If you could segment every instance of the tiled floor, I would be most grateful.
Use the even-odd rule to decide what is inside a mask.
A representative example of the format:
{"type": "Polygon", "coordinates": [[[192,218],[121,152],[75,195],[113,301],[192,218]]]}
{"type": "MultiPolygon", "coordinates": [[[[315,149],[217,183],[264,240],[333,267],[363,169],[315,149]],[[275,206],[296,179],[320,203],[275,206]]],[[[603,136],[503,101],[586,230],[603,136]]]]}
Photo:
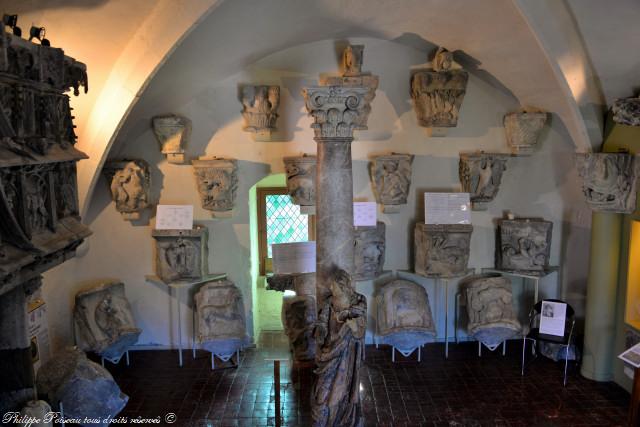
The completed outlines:
{"type": "MultiPolygon", "coordinates": [[[[518,342],[509,343],[506,357],[484,350],[482,358],[478,358],[476,343],[466,343],[450,346],[450,358],[444,361],[442,345],[434,344],[425,347],[421,364],[412,356],[406,360],[397,354],[396,363],[391,363],[390,347],[368,346],[365,365],[361,377],[361,394],[367,426],[417,426],[421,425],[466,426],[506,426],[625,425],[629,395],[614,383],[597,383],[582,378],[573,370],[566,388],[562,387],[561,365],[539,357],[530,367],[523,378],[520,374],[518,342]]],[[[185,367],[178,368],[176,351],[140,351],[131,353],[131,365],[107,365],[124,392],[131,398],[122,415],[130,417],[164,417],[168,413],[176,413],[176,426],[221,426],[274,425],[273,362],[264,360],[278,356],[278,339],[273,337],[267,346],[243,351],[239,368],[211,370],[209,356],[199,351],[195,360],[185,351],[185,367]]],[[[290,368],[284,364],[281,370],[283,413],[283,425],[311,426],[309,399],[313,376],[311,368],[290,368]]]]}

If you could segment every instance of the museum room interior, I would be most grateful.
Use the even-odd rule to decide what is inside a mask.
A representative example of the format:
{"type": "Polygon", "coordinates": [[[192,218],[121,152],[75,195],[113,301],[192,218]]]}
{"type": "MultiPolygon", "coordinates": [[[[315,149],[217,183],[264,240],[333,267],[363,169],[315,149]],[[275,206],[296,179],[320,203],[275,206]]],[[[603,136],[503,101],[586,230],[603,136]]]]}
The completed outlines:
{"type": "Polygon", "coordinates": [[[636,197],[640,171],[640,2],[631,0],[0,0],[3,23],[0,51],[0,406],[3,424],[28,426],[129,424],[195,426],[482,426],[640,425],[640,208],[636,197]]]}

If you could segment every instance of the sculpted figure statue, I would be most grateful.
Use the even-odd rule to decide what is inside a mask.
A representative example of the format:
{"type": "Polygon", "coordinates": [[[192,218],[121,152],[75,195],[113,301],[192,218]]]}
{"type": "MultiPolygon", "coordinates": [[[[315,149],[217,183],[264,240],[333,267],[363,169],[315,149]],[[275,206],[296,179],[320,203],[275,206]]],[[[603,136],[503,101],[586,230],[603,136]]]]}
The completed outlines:
{"type": "Polygon", "coordinates": [[[312,395],[312,401],[314,426],[363,426],[363,420],[360,409],[358,376],[363,353],[366,324],[366,300],[364,296],[355,292],[351,282],[351,278],[347,272],[336,267],[332,273],[331,294],[319,311],[318,320],[316,327],[316,362],[318,366],[315,372],[318,376],[312,395]]]}

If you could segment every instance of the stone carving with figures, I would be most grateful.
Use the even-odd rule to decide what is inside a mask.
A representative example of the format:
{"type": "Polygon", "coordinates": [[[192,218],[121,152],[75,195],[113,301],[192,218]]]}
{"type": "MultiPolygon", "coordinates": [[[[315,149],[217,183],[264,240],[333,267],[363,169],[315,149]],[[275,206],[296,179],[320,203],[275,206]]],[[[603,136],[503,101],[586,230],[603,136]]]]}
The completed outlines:
{"type": "Polygon", "coordinates": [[[538,111],[525,111],[523,112],[510,113],[504,116],[504,124],[506,139],[508,144],[515,154],[524,155],[531,155],[537,146],[540,134],[547,120],[547,113],[538,111]]]}
{"type": "Polygon", "coordinates": [[[213,212],[214,216],[230,216],[234,207],[238,182],[238,173],[237,160],[212,157],[214,158],[202,158],[192,161],[197,182],[198,191],[201,199],[202,208],[213,212]]]}
{"type": "Polygon", "coordinates": [[[411,81],[411,94],[419,125],[427,128],[440,127],[456,127],[460,110],[466,91],[468,80],[468,73],[464,70],[452,68],[454,63],[452,53],[441,47],[436,53],[432,63],[432,69],[418,71],[413,74],[411,81]]]}
{"type": "Polygon", "coordinates": [[[385,256],[385,224],[378,221],[376,226],[364,226],[354,227],[355,244],[354,263],[355,267],[354,272],[354,280],[369,280],[377,277],[382,274],[385,256]]]}
{"type": "Polygon", "coordinates": [[[304,214],[315,214],[315,190],[316,170],[317,160],[316,156],[308,156],[306,154],[300,157],[285,157],[284,160],[288,192],[292,199],[294,204],[300,205],[300,211],[304,214]]]}
{"type": "Polygon", "coordinates": [[[106,281],[86,290],[77,293],[75,298],[74,319],[75,334],[78,347],[84,351],[94,352],[108,360],[117,363],[125,352],[136,343],[142,331],[136,327],[130,305],[126,298],[124,284],[116,281],[106,281]]]}
{"type": "Polygon", "coordinates": [[[506,340],[514,338],[521,334],[522,328],[515,315],[513,308],[513,302],[511,282],[508,278],[495,274],[489,274],[472,277],[468,282],[465,289],[467,310],[469,320],[468,329],[469,334],[492,350],[506,340]]]}
{"type": "Polygon", "coordinates": [[[630,98],[616,99],[612,106],[613,119],[616,123],[628,126],[640,126],[640,97],[638,98],[630,98]]]}
{"type": "Polygon", "coordinates": [[[157,116],[152,118],[152,123],[154,134],[160,146],[162,153],[166,155],[169,163],[182,164],[185,162],[184,149],[189,140],[191,132],[191,121],[184,117],[172,114],[170,115],[157,116]]]}
{"type": "Polygon", "coordinates": [[[195,296],[195,302],[197,309],[197,341],[201,347],[224,360],[228,360],[235,353],[249,344],[249,338],[246,331],[245,313],[242,294],[232,281],[225,280],[211,282],[201,287],[195,296]]]}
{"type": "Polygon", "coordinates": [[[376,319],[377,323],[376,342],[391,345],[403,354],[407,355],[417,348],[433,339],[436,333],[428,296],[425,290],[421,285],[405,279],[395,279],[383,286],[376,297],[377,311],[376,319]]]}
{"type": "Polygon", "coordinates": [[[67,348],[57,354],[40,368],[37,377],[37,388],[39,395],[43,396],[46,401],[51,403],[52,407],[55,411],[64,410],[65,419],[97,419],[102,421],[96,424],[86,423],[81,425],[107,427],[110,423],[105,420],[114,418],[125,406],[128,400],[128,396],[122,393],[110,373],[100,365],[89,360],[81,350],[73,348],[67,348]]]}
{"type": "Polygon", "coordinates": [[[590,153],[577,155],[578,171],[583,180],[583,191],[587,204],[595,211],[615,212],[630,214],[636,209],[637,182],[640,177],[640,162],[637,156],[631,154],[615,153],[590,153]]]}
{"type": "Polygon", "coordinates": [[[151,180],[149,165],[145,160],[122,160],[120,161],[110,161],[104,167],[104,172],[110,185],[111,196],[116,205],[116,210],[121,213],[124,219],[129,220],[135,220],[140,219],[140,212],[150,206],[149,200],[150,196],[151,180]]]}
{"type": "Polygon", "coordinates": [[[502,270],[521,272],[542,272],[548,269],[553,222],[536,219],[522,218],[520,219],[504,219],[498,221],[498,240],[496,248],[496,267],[502,270]]]}
{"type": "Polygon", "coordinates": [[[153,230],[152,235],[156,242],[156,274],[166,283],[183,280],[195,280],[200,279],[208,274],[208,228],[201,226],[197,226],[192,230],[153,230]]]}
{"type": "Polygon", "coordinates": [[[415,227],[415,272],[420,275],[428,277],[452,277],[466,274],[470,251],[470,243],[473,226],[468,224],[455,224],[441,225],[417,223],[415,227]]]}
{"type": "Polygon", "coordinates": [[[472,154],[460,154],[459,169],[459,176],[462,187],[462,191],[470,193],[470,198],[473,210],[486,210],[487,204],[493,200],[497,194],[500,186],[503,173],[506,168],[507,156],[499,154],[477,153],[472,154]]]}
{"type": "Polygon", "coordinates": [[[276,128],[276,123],[278,116],[278,110],[280,102],[280,87],[260,85],[256,86],[250,85],[246,85],[241,88],[241,100],[243,107],[242,113],[245,123],[244,130],[269,137],[276,128]]]}
{"type": "Polygon", "coordinates": [[[371,175],[373,179],[374,188],[374,192],[377,202],[383,205],[383,212],[388,213],[393,213],[398,212],[398,207],[407,203],[408,196],[411,183],[411,179],[413,155],[393,153],[388,155],[374,157],[371,166],[371,175]]]}

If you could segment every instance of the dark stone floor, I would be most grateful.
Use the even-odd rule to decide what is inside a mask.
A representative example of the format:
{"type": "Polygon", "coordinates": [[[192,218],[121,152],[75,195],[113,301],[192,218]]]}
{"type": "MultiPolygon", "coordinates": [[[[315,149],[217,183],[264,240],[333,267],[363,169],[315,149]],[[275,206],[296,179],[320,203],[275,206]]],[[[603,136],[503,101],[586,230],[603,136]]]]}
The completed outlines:
{"type": "MultiPolygon", "coordinates": [[[[522,377],[520,373],[519,342],[510,342],[504,358],[499,350],[494,353],[484,350],[482,358],[477,358],[477,343],[463,343],[450,346],[450,358],[444,361],[442,344],[429,344],[423,349],[422,362],[418,363],[415,356],[405,359],[396,353],[396,363],[391,363],[391,348],[368,346],[365,364],[361,377],[361,393],[366,426],[512,426],[625,425],[630,394],[613,383],[596,383],[583,378],[573,369],[566,387],[562,387],[562,365],[540,357],[535,360],[522,377]]],[[[271,348],[265,347],[243,351],[239,369],[231,368],[211,370],[208,353],[198,352],[195,360],[187,350],[183,368],[177,367],[177,353],[173,351],[139,351],[131,353],[131,366],[106,364],[124,392],[131,397],[121,416],[164,419],[166,413],[176,414],[175,426],[216,426],[275,425],[274,414],[273,362],[264,360],[278,355],[271,348]]],[[[283,425],[311,426],[309,399],[313,376],[311,368],[289,368],[285,363],[281,369],[283,425]]]]}

